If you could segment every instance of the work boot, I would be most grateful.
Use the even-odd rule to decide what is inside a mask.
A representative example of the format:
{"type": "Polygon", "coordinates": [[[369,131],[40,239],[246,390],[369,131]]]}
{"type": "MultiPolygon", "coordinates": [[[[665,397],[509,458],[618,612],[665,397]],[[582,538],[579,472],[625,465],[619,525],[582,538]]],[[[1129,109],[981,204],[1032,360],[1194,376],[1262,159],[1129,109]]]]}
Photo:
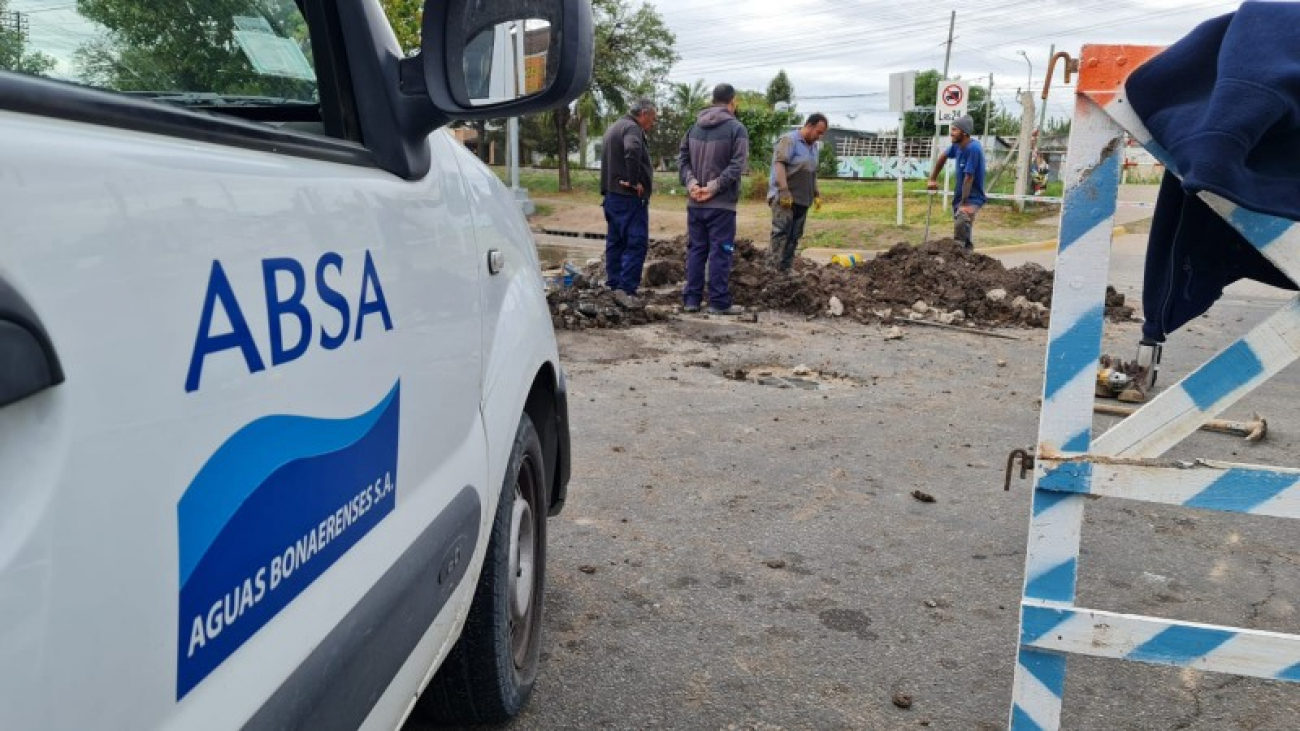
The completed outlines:
{"type": "Polygon", "coordinates": [[[702,310],[699,304],[684,304],[682,310],[686,313],[698,313],[702,310]]]}
{"type": "Polygon", "coordinates": [[[637,310],[644,309],[645,305],[638,297],[622,290],[614,290],[613,298],[618,306],[627,310],[637,310]]]}
{"type": "Polygon", "coordinates": [[[734,304],[725,309],[721,309],[710,307],[708,311],[710,315],[732,316],[739,315],[745,312],[745,308],[742,306],[734,304]]]}

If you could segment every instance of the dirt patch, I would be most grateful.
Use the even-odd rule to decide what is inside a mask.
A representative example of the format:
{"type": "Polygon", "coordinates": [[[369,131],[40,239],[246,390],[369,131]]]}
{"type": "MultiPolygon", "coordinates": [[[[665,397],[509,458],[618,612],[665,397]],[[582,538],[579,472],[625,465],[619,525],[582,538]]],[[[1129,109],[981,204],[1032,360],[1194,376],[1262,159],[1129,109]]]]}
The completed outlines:
{"type": "MultiPolygon", "coordinates": [[[[733,301],[750,309],[783,311],[811,316],[825,314],[866,322],[928,319],[946,324],[988,327],[1044,327],[1048,325],[1053,272],[1035,264],[1026,264],[1008,269],[996,258],[965,250],[953,239],[934,240],[916,247],[902,242],[857,267],[849,268],[797,258],[791,272],[780,272],[768,263],[765,251],[742,239],[737,241],[730,280],[733,301]]],[[[652,242],[647,257],[644,282],[647,289],[641,293],[647,306],[642,309],[620,308],[611,293],[596,284],[603,278],[604,262],[591,264],[572,286],[549,295],[556,328],[621,327],[662,319],[681,302],[681,281],[685,274],[686,237],[652,242]]],[[[1107,315],[1113,319],[1130,319],[1134,310],[1124,304],[1124,296],[1108,286],[1107,315]]]]}

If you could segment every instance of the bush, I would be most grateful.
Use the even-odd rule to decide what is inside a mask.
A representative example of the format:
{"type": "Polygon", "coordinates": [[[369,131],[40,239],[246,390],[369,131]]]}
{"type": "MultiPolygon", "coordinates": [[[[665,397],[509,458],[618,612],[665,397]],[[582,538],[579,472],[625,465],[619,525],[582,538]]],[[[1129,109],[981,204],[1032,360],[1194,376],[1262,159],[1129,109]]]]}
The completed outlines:
{"type": "Polygon", "coordinates": [[[819,143],[818,164],[818,176],[824,178],[833,178],[838,177],[839,172],[838,163],[838,158],[833,144],[827,142],[819,143]]]}
{"type": "Polygon", "coordinates": [[[742,186],[747,186],[747,190],[744,197],[749,200],[758,201],[766,201],[769,184],[768,174],[755,171],[751,171],[745,178],[746,182],[742,182],[742,186]]]}

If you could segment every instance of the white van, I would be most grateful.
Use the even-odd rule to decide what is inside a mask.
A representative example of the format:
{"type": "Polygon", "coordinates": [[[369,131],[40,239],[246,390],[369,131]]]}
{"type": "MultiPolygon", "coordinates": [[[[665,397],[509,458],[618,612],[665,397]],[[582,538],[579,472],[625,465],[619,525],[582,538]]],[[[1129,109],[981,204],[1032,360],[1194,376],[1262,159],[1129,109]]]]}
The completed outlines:
{"type": "Polygon", "coordinates": [[[510,192],[442,127],[453,119],[503,118],[570,102],[591,79],[592,24],[589,0],[426,0],[421,53],[404,58],[378,0],[0,0],[0,729],[394,728],[412,712],[456,723],[497,721],[518,713],[531,691],[539,660],[547,516],[563,504],[570,465],[566,392],[532,238],[510,192]],[[513,70],[491,65],[502,39],[513,44],[513,70]],[[527,81],[502,97],[500,75],[527,81]]]}

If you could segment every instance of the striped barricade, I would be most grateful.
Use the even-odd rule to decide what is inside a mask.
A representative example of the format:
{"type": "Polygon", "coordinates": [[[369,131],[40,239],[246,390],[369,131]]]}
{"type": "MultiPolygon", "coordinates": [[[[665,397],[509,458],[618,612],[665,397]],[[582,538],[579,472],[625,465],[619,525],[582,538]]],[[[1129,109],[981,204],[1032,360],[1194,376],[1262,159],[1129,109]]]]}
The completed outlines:
{"type": "MultiPolygon", "coordinates": [[[[1094,384],[1101,346],[1111,239],[1124,135],[1128,133],[1177,175],[1170,156],[1155,143],[1126,100],[1123,85],[1130,72],[1162,49],[1142,46],[1084,46],[1067,161],[1055,276],[1021,614],[1021,630],[1009,726],[1017,731],[1059,728],[1068,654],[1080,654],[1284,680],[1300,680],[1300,636],[1209,625],[1075,607],[1078,558],[1085,500],[1097,497],[1114,497],[1195,508],[1288,518],[1300,517],[1300,470],[1213,462],[1163,463],[1155,459],[1300,356],[1300,297],[1293,301],[1096,440],[1092,438],[1094,384]]],[[[1200,196],[1289,277],[1300,282],[1300,225],[1242,209],[1213,193],[1200,196]]]]}

